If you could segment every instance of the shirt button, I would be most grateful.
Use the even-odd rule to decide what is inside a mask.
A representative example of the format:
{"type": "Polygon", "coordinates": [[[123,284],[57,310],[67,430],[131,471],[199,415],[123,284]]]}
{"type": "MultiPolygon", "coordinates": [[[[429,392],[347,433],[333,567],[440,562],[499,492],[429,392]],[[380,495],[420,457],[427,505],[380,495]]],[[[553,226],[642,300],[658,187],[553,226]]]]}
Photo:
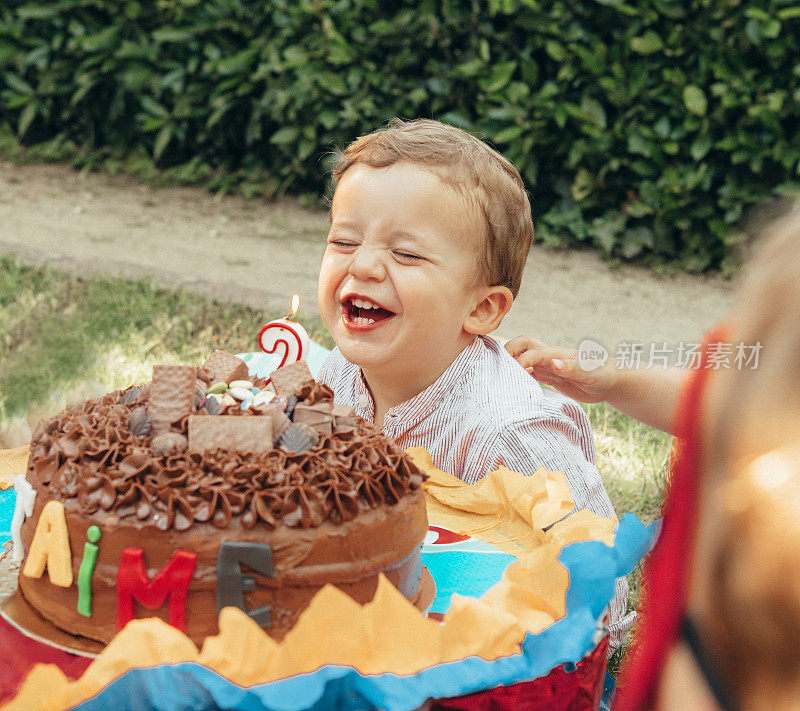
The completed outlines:
{"type": "Polygon", "coordinates": [[[358,403],[361,407],[365,408],[368,407],[369,403],[369,399],[368,395],[364,394],[358,396],[358,403]]]}

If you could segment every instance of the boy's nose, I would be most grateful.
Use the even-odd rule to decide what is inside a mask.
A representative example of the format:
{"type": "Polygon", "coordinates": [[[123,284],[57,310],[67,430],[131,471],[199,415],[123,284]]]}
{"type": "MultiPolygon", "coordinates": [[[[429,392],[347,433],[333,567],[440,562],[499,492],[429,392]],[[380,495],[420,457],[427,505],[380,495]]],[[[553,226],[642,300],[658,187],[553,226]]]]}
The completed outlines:
{"type": "Polygon", "coordinates": [[[362,245],[355,250],[348,272],[355,278],[363,281],[367,281],[371,280],[380,281],[384,279],[386,275],[386,271],[380,253],[375,249],[362,245]]]}

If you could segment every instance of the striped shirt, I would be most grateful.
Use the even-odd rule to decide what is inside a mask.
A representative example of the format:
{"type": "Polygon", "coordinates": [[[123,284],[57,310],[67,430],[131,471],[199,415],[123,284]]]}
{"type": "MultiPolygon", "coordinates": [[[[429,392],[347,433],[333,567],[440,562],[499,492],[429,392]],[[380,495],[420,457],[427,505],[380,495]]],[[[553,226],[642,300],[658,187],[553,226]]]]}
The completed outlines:
{"type": "MultiPolygon", "coordinates": [[[[469,483],[474,483],[502,464],[514,471],[532,475],[540,466],[564,472],[577,509],[587,508],[604,517],[613,517],[614,511],[595,464],[594,437],[586,414],[575,402],[553,391],[544,389],[492,337],[477,337],[433,384],[411,399],[387,410],[381,430],[403,448],[426,447],[437,467],[469,483]]],[[[353,407],[359,416],[374,422],[374,403],[359,367],[345,360],[338,348],[333,350],[320,371],[318,379],[333,389],[336,403],[353,407]]],[[[611,647],[617,648],[635,619],[635,613],[625,614],[628,583],[623,579],[618,580],[615,598],[611,604],[611,647]]]]}

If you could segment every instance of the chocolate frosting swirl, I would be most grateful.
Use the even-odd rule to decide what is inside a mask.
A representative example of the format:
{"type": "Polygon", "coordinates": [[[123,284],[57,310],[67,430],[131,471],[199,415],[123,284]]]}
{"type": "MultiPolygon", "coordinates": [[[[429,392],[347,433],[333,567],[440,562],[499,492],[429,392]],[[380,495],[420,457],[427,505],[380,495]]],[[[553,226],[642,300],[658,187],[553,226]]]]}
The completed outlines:
{"type": "MultiPolygon", "coordinates": [[[[399,501],[406,493],[419,487],[425,476],[393,441],[375,430],[371,424],[358,417],[356,427],[324,436],[308,451],[296,454],[277,447],[259,455],[220,450],[203,453],[172,452],[160,456],[151,449],[151,439],[133,435],[129,422],[132,410],[146,405],[150,390],[146,385],[80,403],[39,425],[32,438],[27,478],[37,490],[47,488],[51,497],[63,500],[76,499],[82,512],[89,515],[101,510],[113,512],[117,517],[151,522],[160,529],[186,530],[196,522],[210,522],[218,528],[227,528],[236,517],[246,529],[259,523],[273,528],[281,522],[290,527],[309,528],[321,525],[325,521],[341,522],[353,519],[360,511],[399,501]]],[[[330,396],[330,391],[319,384],[303,394],[308,405],[330,396]]],[[[186,436],[188,415],[173,425],[172,431],[186,436]]],[[[235,409],[225,414],[251,416],[257,413],[235,409]]],[[[191,414],[205,414],[203,409],[191,414]]]]}

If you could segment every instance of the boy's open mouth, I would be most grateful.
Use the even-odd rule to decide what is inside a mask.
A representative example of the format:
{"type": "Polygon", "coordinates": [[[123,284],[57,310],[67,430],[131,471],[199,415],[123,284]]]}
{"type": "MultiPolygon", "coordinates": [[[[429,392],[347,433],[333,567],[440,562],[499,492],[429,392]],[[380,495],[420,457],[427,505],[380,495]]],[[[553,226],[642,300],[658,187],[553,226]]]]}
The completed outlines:
{"type": "Polygon", "coordinates": [[[344,298],[342,302],[343,314],[343,319],[348,327],[360,330],[365,330],[389,319],[396,314],[382,307],[375,302],[360,296],[352,295],[344,298]]]}

